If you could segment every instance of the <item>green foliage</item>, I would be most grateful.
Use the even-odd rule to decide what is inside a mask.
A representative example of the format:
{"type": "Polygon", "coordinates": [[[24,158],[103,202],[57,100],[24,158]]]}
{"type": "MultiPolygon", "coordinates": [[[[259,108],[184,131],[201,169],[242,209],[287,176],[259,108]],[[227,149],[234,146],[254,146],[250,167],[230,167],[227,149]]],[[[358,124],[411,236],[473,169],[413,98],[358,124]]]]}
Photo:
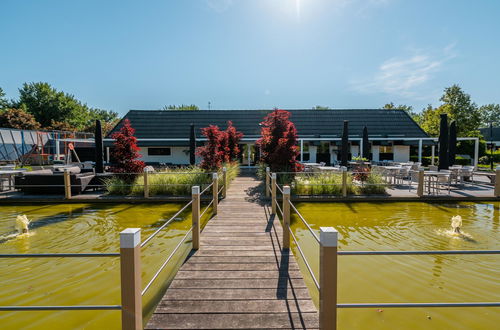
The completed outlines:
{"type": "MultiPolygon", "coordinates": [[[[184,168],[168,169],[162,172],[154,172],[148,174],[148,183],[150,196],[160,195],[173,196],[187,196],[191,195],[191,187],[198,184],[203,191],[212,181],[211,173],[202,171],[199,167],[192,166],[184,168]]],[[[106,189],[110,195],[123,195],[142,196],[144,192],[144,179],[143,175],[138,175],[133,183],[129,184],[126,178],[117,175],[105,181],[106,189]]],[[[238,175],[240,170],[238,163],[229,163],[225,165],[227,172],[227,176],[229,183],[238,175]]],[[[220,171],[218,183],[220,188],[223,183],[222,171],[220,171]]]]}
{"type": "Polygon", "coordinates": [[[162,110],[184,110],[189,111],[200,110],[199,107],[194,104],[189,105],[183,104],[179,105],[168,105],[163,107],[162,110]]]}
{"type": "Polygon", "coordinates": [[[57,90],[47,83],[41,82],[23,83],[23,87],[19,89],[19,99],[16,103],[17,107],[25,107],[26,111],[32,114],[42,127],[51,129],[60,128],[64,128],[74,130],[84,130],[90,126],[95,119],[100,119],[106,121],[115,121],[119,115],[115,112],[91,108],[77,100],[74,96],[57,90]]]}
{"type": "Polygon", "coordinates": [[[0,113],[0,127],[20,129],[34,130],[40,128],[40,124],[35,120],[34,116],[26,112],[22,109],[8,109],[0,113]]]}
{"type": "Polygon", "coordinates": [[[494,127],[500,127],[500,105],[498,104],[486,104],[488,105],[484,105],[479,108],[479,112],[481,113],[481,126],[484,127],[489,127],[490,123],[492,123],[494,127]]]}
{"type": "MultiPolygon", "coordinates": [[[[338,196],[342,195],[342,173],[315,173],[308,175],[296,175],[292,185],[292,193],[299,195],[325,195],[338,196]]],[[[354,175],[347,175],[347,195],[385,194],[387,185],[381,175],[371,173],[362,181],[354,180],[354,175]]]]}
{"type": "Polygon", "coordinates": [[[0,110],[3,109],[8,108],[10,106],[10,102],[5,98],[5,94],[6,95],[2,88],[0,86],[0,110]]]}
{"type": "Polygon", "coordinates": [[[323,106],[317,105],[312,108],[314,110],[327,110],[331,109],[327,106],[323,106]]]}
{"type": "Polygon", "coordinates": [[[475,103],[471,101],[470,95],[465,93],[458,85],[453,85],[445,89],[443,95],[440,99],[443,103],[440,107],[434,108],[430,105],[422,112],[420,124],[425,131],[432,136],[439,136],[440,114],[448,114],[448,119],[450,123],[454,119],[457,124],[457,132],[458,136],[463,136],[474,137],[479,136],[479,129],[481,122],[481,113],[475,103]]]}

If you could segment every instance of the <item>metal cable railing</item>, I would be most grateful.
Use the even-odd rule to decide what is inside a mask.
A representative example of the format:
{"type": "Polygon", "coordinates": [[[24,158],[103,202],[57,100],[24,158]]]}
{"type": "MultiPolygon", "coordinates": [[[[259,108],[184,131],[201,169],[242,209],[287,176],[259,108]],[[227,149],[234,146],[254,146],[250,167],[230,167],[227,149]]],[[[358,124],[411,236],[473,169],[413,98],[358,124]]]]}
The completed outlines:
{"type": "Polygon", "coordinates": [[[38,254],[0,254],[0,258],[48,258],[69,257],[75,258],[82,257],[116,257],[120,256],[120,253],[42,253],[38,254]]]}
{"type": "Polygon", "coordinates": [[[478,254],[482,255],[487,254],[500,254],[500,250],[431,250],[427,251],[338,251],[337,254],[340,255],[350,256],[371,255],[467,255],[478,254]]]}
{"type": "Polygon", "coordinates": [[[143,247],[164,228],[173,221],[174,221],[176,217],[180,214],[189,206],[194,202],[192,200],[189,202],[171,217],[166,223],[161,226],[147,238],[142,242],[140,246],[143,247]]]}
{"type": "Polygon", "coordinates": [[[160,267],[158,270],[142,291],[140,295],[144,295],[151,286],[153,283],[157,278],[161,272],[166,266],[173,256],[184,242],[193,229],[193,227],[191,227],[181,240],[174,249],[169,256],[160,267]]]}
{"type": "Polygon", "coordinates": [[[320,242],[320,240],[316,233],[314,231],[301,214],[293,204],[290,200],[288,202],[297,215],[301,220],[318,243],[320,242]]]}
{"type": "Polygon", "coordinates": [[[212,206],[214,202],[213,198],[210,203],[206,206],[200,215],[200,218],[202,218],[205,213],[206,213],[210,206],[212,206]]]}
{"type": "Polygon", "coordinates": [[[209,189],[213,186],[213,181],[212,183],[205,188],[205,189],[200,192],[200,195],[202,195],[209,189]]]}
{"type": "Polygon", "coordinates": [[[296,238],[291,229],[292,228],[288,228],[290,232],[292,238],[296,245],[297,249],[300,253],[305,264],[317,289],[319,290],[320,288],[320,286],[305,256],[296,238]]]}

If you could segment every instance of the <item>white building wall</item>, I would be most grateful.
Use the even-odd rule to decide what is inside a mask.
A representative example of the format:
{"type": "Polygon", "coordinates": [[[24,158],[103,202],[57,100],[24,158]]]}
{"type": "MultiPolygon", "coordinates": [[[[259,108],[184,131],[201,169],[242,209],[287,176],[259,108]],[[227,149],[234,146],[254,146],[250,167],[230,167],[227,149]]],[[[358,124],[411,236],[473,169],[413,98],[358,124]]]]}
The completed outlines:
{"type": "Polygon", "coordinates": [[[317,146],[311,146],[310,144],[309,149],[309,153],[310,157],[309,162],[314,163],[316,162],[317,146]]]}
{"type": "Polygon", "coordinates": [[[394,145],[393,148],[393,152],[394,158],[392,159],[396,162],[408,162],[410,159],[410,146],[398,145],[394,145]]]}
{"type": "Polygon", "coordinates": [[[372,145],[371,148],[372,156],[372,160],[378,162],[379,160],[380,162],[379,153],[380,150],[378,145],[372,145]]]}
{"type": "Polygon", "coordinates": [[[359,156],[360,150],[359,146],[352,145],[350,146],[350,150],[352,157],[352,158],[357,157],[359,156]]]}
{"type": "Polygon", "coordinates": [[[171,155],[162,155],[148,156],[148,147],[144,147],[140,148],[139,153],[143,156],[139,159],[145,162],[152,162],[169,163],[177,165],[189,165],[189,147],[171,147],[165,146],[165,148],[171,148],[171,155]]]}

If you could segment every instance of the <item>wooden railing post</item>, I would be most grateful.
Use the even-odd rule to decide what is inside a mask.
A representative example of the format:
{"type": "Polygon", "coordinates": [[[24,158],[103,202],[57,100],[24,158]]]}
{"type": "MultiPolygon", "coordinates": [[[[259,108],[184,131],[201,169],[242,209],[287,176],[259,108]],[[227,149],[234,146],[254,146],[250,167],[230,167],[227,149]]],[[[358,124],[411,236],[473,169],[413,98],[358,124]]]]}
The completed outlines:
{"type": "Polygon", "coordinates": [[[495,183],[494,194],[495,197],[500,197],[500,167],[499,165],[496,169],[495,183]]]}
{"type": "Polygon", "coordinates": [[[342,167],[342,195],[343,197],[347,197],[347,169],[346,167],[342,167]]]}
{"type": "Polygon", "coordinates": [[[419,170],[418,173],[418,178],[417,195],[418,197],[422,197],[424,194],[424,170],[419,170]]]}
{"type": "Polygon", "coordinates": [[[276,177],[276,173],[272,173],[271,176],[271,199],[272,205],[271,214],[276,215],[276,177]]]}
{"type": "Polygon", "coordinates": [[[335,330],[337,322],[337,274],[338,270],[337,258],[338,232],[332,227],[320,227],[320,269],[319,312],[320,330],[335,330]]]}
{"type": "Polygon", "coordinates": [[[269,187],[270,183],[270,168],[268,167],[266,167],[265,180],[265,196],[268,198],[270,195],[270,191],[269,187]]]}
{"type": "Polygon", "coordinates": [[[149,193],[148,176],[148,171],[149,170],[145,169],[143,174],[144,178],[144,198],[149,198],[149,193]]]}
{"type": "Polygon", "coordinates": [[[223,172],[223,184],[222,197],[225,198],[226,198],[227,192],[228,183],[227,178],[227,168],[225,167],[224,166],[222,170],[223,172]]]}
{"type": "Polygon", "coordinates": [[[218,211],[218,175],[217,173],[213,173],[213,183],[212,187],[213,199],[213,207],[212,205],[213,214],[216,215],[218,211]]]}
{"type": "Polygon", "coordinates": [[[72,196],[71,191],[71,182],[70,171],[66,169],[64,171],[64,183],[65,199],[71,199],[72,196]]]}
{"type": "Polygon", "coordinates": [[[140,228],[127,228],[120,233],[120,264],[121,286],[121,298],[122,310],[121,315],[122,325],[122,329],[127,330],[138,330],[143,328],[142,320],[141,267],[140,228]]]}
{"type": "Polygon", "coordinates": [[[193,227],[192,231],[192,235],[193,249],[198,251],[200,244],[200,186],[192,186],[192,224],[193,227]]]}
{"type": "Polygon", "coordinates": [[[290,230],[289,232],[290,224],[290,203],[289,205],[291,191],[290,186],[284,186],[283,189],[283,202],[282,206],[283,214],[283,249],[289,249],[290,247],[290,230]]]}

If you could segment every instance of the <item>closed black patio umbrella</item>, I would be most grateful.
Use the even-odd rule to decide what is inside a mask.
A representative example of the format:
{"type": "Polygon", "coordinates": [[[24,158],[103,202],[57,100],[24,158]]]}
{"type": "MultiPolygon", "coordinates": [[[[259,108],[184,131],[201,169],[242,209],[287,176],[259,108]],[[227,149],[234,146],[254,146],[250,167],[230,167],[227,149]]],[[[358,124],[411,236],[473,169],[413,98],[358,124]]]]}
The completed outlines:
{"type": "Polygon", "coordinates": [[[447,114],[441,114],[440,117],[440,123],[439,146],[439,169],[447,169],[449,168],[448,161],[449,163],[448,148],[448,131],[447,118],[447,114]]]}
{"type": "Polygon", "coordinates": [[[103,173],[104,171],[104,163],[103,146],[103,142],[102,129],[101,122],[100,120],[96,120],[95,133],[95,172],[98,173],[103,173]]]}
{"type": "Polygon", "coordinates": [[[368,130],[366,126],[365,126],[363,130],[363,134],[362,138],[363,144],[363,151],[362,149],[363,158],[369,159],[370,161],[370,148],[368,136],[368,130]]]}
{"type": "Polygon", "coordinates": [[[191,124],[190,127],[190,142],[189,146],[190,146],[189,150],[190,160],[190,165],[195,165],[196,160],[195,156],[196,148],[196,143],[195,128],[194,124],[191,124]]]}
{"type": "Polygon", "coordinates": [[[341,165],[343,166],[347,166],[348,162],[348,155],[349,149],[348,151],[349,146],[348,135],[348,121],[345,120],[343,124],[343,128],[341,144],[341,165]]]}
{"type": "Polygon", "coordinates": [[[450,124],[449,135],[449,166],[450,166],[454,165],[456,156],[457,135],[457,132],[456,121],[452,121],[450,124]]]}

